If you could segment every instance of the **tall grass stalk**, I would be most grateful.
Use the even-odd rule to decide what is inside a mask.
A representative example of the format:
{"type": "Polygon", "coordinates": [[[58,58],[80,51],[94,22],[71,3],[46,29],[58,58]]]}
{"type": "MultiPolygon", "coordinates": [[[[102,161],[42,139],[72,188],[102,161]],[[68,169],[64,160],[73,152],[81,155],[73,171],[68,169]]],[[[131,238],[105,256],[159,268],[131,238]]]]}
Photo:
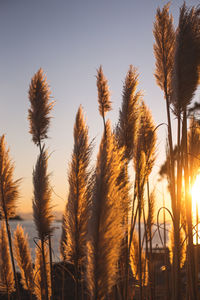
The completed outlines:
{"type": "Polygon", "coordinates": [[[49,176],[47,173],[47,153],[43,150],[39,156],[33,173],[34,196],[33,203],[33,214],[36,227],[39,237],[41,241],[41,248],[43,260],[44,278],[46,293],[46,299],[49,300],[48,291],[48,284],[46,272],[46,258],[44,250],[45,244],[49,237],[52,231],[51,225],[53,217],[51,211],[50,199],[51,197],[51,190],[49,184],[49,176]]]}
{"type": "MultiPolygon", "coordinates": [[[[124,160],[124,169],[123,171],[124,175],[127,174],[126,178],[123,176],[120,177],[120,181],[121,180],[128,183],[128,165],[131,159],[133,158],[134,146],[136,139],[138,126],[139,110],[139,103],[141,96],[141,91],[136,92],[138,85],[138,73],[136,69],[131,65],[127,73],[124,84],[123,88],[122,99],[122,106],[119,113],[119,120],[115,131],[117,140],[120,147],[125,147],[124,160]]],[[[128,192],[124,194],[124,198],[123,205],[126,209],[126,213],[124,223],[126,227],[125,240],[124,239],[125,255],[125,273],[124,275],[125,279],[124,296],[126,300],[128,296],[128,280],[129,282],[128,274],[129,260],[128,225],[128,216],[130,208],[130,198],[128,192]]]]}
{"type": "Polygon", "coordinates": [[[16,260],[21,273],[21,281],[22,285],[25,290],[28,290],[30,297],[30,299],[32,299],[32,295],[34,291],[34,286],[33,269],[31,257],[31,253],[30,248],[28,242],[28,235],[24,235],[24,231],[22,227],[18,224],[17,227],[14,233],[14,238],[15,258],[16,260]]]}
{"type": "Polygon", "coordinates": [[[6,150],[5,137],[3,134],[0,138],[0,209],[2,216],[2,217],[5,221],[7,234],[8,238],[10,254],[12,265],[15,282],[16,289],[17,295],[17,299],[20,300],[20,295],[15,265],[13,251],[11,236],[10,228],[8,220],[15,212],[16,205],[16,201],[18,197],[18,194],[19,180],[14,181],[13,178],[14,166],[9,157],[9,150],[10,149],[6,150]]]}
{"type": "Polygon", "coordinates": [[[15,284],[12,266],[11,264],[10,255],[9,244],[6,230],[6,226],[4,221],[3,220],[1,224],[0,235],[0,291],[2,294],[7,293],[8,300],[10,300],[10,294],[15,291],[15,284]]]}
{"type": "MultiPolygon", "coordinates": [[[[191,198],[189,190],[189,176],[188,161],[187,138],[187,111],[188,106],[191,102],[199,82],[200,45],[200,37],[199,33],[200,29],[199,18],[200,12],[199,8],[193,7],[189,10],[184,3],[180,10],[179,22],[177,30],[175,48],[174,65],[172,81],[172,92],[174,109],[179,121],[182,113],[183,118],[182,139],[183,143],[184,169],[186,211],[186,213],[188,232],[188,258],[190,262],[188,266],[189,273],[188,276],[190,291],[190,295],[191,299],[195,299],[197,292],[197,282],[195,276],[194,253],[192,227],[192,221],[191,198]]],[[[181,201],[177,198],[178,203],[179,205],[181,201]]],[[[180,167],[180,173],[183,168],[180,167]]]]}
{"type": "MultiPolygon", "coordinates": [[[[37,73],[33,77],[29,89],[29,98],[31,106],[28,112],[28,117],[30,124],[30,131],[29,131],[32,135],[32,139],[35,144],[39,147],[40,152],[40,156],[42,156],[44,151],[44,143],[42,146],[42,141],[48,137],[47,133],[49,126],[51,117],[49,115],[54,105],[54,101],[50,101],[50,97],[51,93],[45,76],[42,69],[40,68],[37,73]]],[[[48,239],[49,251],[50,264],[51,280],[52,298],[54,296],[53,289],[53,269],[51,240],[52,228],[49,231],[47,238],[48,239]]],[[[46,297],[48,298],[47,277],[44,271],[46,286],[46,293],[47,293],[46,297]]],[[[49,194],[49,198],[48,200],[50,203],[50,194],[49,187],[50,186],[46,185],[47,190],[45,195],[49,194]]],[[[44,249],[44,238],[41,242],[41,248],[44,249]]],[[[48,226],[53,220],[53,216],[51,215],[51,222],[48,222],[48,226]]],[[[45,257],[43,252],[44,266],[45,270],[45,257]]],[[[50,213],[50,208],[48,208],[48,213],[50,213]]],[[[39,209],[43,209],[41,205],[39,209]]]]}
{"type": "Polygon", "coordinates": [[[103,73],[103,69],[101,65],[97,71],[97,82],[98,98],[99,108],[99,112],[103,119],[104,128],[105,136],[106,134],[106,124],[105,117],[106,113],[112,109],[111,107],[110,94],[108,84],[106,79],[103,73]]]}
{"type": "Polygon", "coordinates": [[[87,244],[87,280],[88,286],[92,299],[104,299],[109,293],[116,282],[118,271],[117,266],[121,250],[121,246],[123,235],[123,231],[122,222],[124,218],[123,211],[121,211],[120,196],[120,192],[117,180],[120,174],[122,165],[123,150],[119,150],[114,139],[114,135],[111,131],[109,123],[107,123],[106,128],[107,136],[103,135],[98,156],[95,177],[95,182],[91,215],[91,218],[89,224],[89,238],[87,244]]]}
{"type": "Polygon", "coordinates": [[[74,147],[71,162],[69,168],[69,173],[68,177],[69,185],[69,190],[68,201],[66,207],[63,225],[64,232],[66,236],[63,242],[63,247],[65,260],[69,261],[74,265],[75,275],[75,298],[76,300],[80,298],[79,287],[79,282],[81,270],[85,261],[85,254],[87,235],[88,222],[91,203],[91,172],[89,168],[90,159],[92,147],[88,140],[88,130],[83,115],[82,107],[80,106],[77,113],[74,128],[74,147]]]}

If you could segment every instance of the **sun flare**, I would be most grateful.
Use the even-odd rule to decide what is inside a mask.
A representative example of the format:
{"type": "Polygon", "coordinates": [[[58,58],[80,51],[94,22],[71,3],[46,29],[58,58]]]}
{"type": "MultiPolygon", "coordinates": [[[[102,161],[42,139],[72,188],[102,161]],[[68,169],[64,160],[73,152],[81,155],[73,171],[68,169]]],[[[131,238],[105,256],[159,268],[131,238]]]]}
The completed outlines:
{"type": "MultiPolygon", "coordinates": [[[[196,224],[200,222],[200,174],[197,175],[197,176],[194,184],[191,191],[192,197],[192,209],[194,224],[196,224]]],[[[200,244],[200,236],[199,236],[197,241],[197,234],[194,234],[194,243],[197,244],[197,243],[200,244]]],[[[198,225],[198,232],[200,232],[200,225],[198,225]]]]}

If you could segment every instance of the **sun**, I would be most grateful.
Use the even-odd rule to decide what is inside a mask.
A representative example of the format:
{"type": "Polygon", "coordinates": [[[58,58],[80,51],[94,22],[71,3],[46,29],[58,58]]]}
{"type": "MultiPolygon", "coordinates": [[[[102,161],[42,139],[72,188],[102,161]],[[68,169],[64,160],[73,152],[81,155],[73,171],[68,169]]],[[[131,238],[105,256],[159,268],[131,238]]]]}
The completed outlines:
{"type": "MultiPolygon", "coordinates": [[[[200,222],[200,175],[199,173],[196,177],[196,179],[191,191],[192,197],[192,211],[194,223],[195,224],[200,222]]],[[[198,240],[196,233],[194,236],[194,243],[197,244],[197,243],[200,244],[200,225],[197,226],[199,234],[198,240]]]]}

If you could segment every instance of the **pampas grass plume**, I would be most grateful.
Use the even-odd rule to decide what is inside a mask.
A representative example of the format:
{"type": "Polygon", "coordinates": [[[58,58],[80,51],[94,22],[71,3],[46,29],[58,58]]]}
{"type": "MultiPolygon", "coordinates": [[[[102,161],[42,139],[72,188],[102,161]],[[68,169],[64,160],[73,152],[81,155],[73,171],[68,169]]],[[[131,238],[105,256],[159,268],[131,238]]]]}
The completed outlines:
{"type": "Polygon", "coordinates": [[[44,74],[43,75],[43,70],[40,68],[37,73],[33,76],[29,89],[29,98],[31,106],[31,107],[28,112],[28,117],[30,124],[30,131],[28,131],[32,134],[32,138],[33,142],[37,145],[40,145],[41,140],[47,138],[47,133],[49,126],[50,121],[50,117],[49,114],[52,109],[54,105],[54,101],[50,101],[50,90],[44,74]]]}
{"type": "Polygon", "coordinates": [[[32,293],[34,289],[33,270],[33,268],[31,258],[31,253],[30,248],[28,242],[28,235],[24,235],[24,231],[22,227],[18,224],[16,230],[14,233],[14,237],[15,255],[16,260],[21,273],[21,282],[23,286],[24,289],[29,290],[31,294],[32,293]]]}
{"type": "Polygon", "coordinates": [[[173,17],[169,13],[169,3],[164,6],[162,10],[158,7],[156,15],[156,20],[154,24],[154,28],[153,32],[155,39],[154,49],[154,53],[156,60],[156,64],[155,77],[157,83],[164,92],[167,97],[171,95],[171,80],[174,54],[175,34],[173,23],[173,17]]]}
{"type": "Polygon", "coordinates": [[[199,75],[200,53],[200,24],[199,20],[200,16],[200,11],[199,7],[195,8],[187,9],[185,2],[180,9],[179,23],[176,36],[175,49],[174,64],[172,82],[172,89],[173,103],[175,108],[175,112],[178,113],[185,109],[191,102],[199,82],[199,75]]]}
{"type": "Polygon", "coordinates": [[[10,256],[8,240],[6,230],[5,222],[3,220],[1,224],[0,237],[0,289],[1,293],[7,293],[8,295],[15,291],[15,285],[13,272],[11,263],[10,256]]]}
{"type": "MultiPolygon", "coordinates": [[[[136,278],[138,281],[139,279],[139,243],[138,238],[135,232],[133,234],[131,246],[130,251],[130,264],[133,274],[136,278]]],[[[142,275],[142,280],[144,280],[145,274],[145,255],[143,251],[142,250],[141,257],[142,275]]]]}
{"type": "Polygon", "coordinates": [[[14,169],[14,165],[11,161],[9,157],[9,149],[6,149],[5,138],[3,134],[0,138],[0,188],[1,186],[0,193],[0,210],[3,217],[4,218],[8,218],[12,216],[15,212],[16,205],[16,201],[19,195],[18,189],[20,180],[18,180],[14,181],[13,176],[14,169]]]}
{"type": "Polygon", "coordinates": [[[64,257],[68,260],[78,265],[82,260],[85,255],[85,251],[87,230],[88,219],[89,215],[90,197],[89,187],[90,173],[89,167],[91,152],[92,148],[88,141],[88,129],[85,123],[83,114],[82,107],[80,106],[77,113],[74,128],[74,147],[71,162],[69,168],[68,180],[69,184],[69,191],[68,200],[63,221],[63,236],[62,240],[64,248],[64,257]]]}
{"type": "Polygon", "coordinates": [[[138,74],[136,69],[131,65],[127,73],[124,84],[123,91],[123,98],[122,105],[121,109],[119,113],[119,121],[116,130],[116,134],[119,145],[125,147],[125,156],[128,161],[132,158],[133,154],[135,140],[136,140],[138,124],[137,123],[139,115],[139,109],[138,104],[141,97],[141,92],[136,92],[138,84],[138,74]]]}
{"type": "Polygon", "coordinates": [[[119,150],[115,146],[114,134],[111,131],[110,125],[107,121],[106,126],[107,137],[104,135],[101,142],[97,160],[96,175],[92,208],[91,217],[89,225],[89,234],[87,246],[87,280],[88,288],[93,299],[103,299],[110,291],[113,285],[116,283],[118,270],[117,265],[121,251],[121,247],[123,235],[122,221],[124,218],[124,212],[120,210],[120,198],[119,187],[117,184],[117,180],[121,170],[122,164],[121,166],[123,151],[119,150]]]}
{"type": "Polygon", "coordinates": [[[111,110],[111,106],[110,95],[108,86],[107,81],[103,73],[103,70],[101,65],[97,71],[97,82],[98,96],[99,110],[100,114],[104,119],[106,112],[107,112],[111,110]]]}
{"type": "Polygon", "coordinates": [[[51,210],[51,189],[49,183],[49,176],[47,173],[47,158],[48,160],[47,152],[42,149],[42,151],[39,156],[34,170],[33,173],[34,196],[33,201],[33,211],[34,219],[38,233],[40,239],[44,241],[47,237],[51,234],[52,230],[51,224],[53,220],[53,216],[51,210]]]}

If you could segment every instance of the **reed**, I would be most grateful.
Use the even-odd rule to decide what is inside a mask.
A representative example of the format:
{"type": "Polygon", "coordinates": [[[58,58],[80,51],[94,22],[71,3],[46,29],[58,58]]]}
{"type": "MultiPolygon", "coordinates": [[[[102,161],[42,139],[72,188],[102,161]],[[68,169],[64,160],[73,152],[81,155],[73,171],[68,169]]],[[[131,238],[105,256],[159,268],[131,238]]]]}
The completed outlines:
{"type": "Polygon", "coordinates": [[[193,7],[189,10],[184,3],[180,10],[179,22],[176,35],[174,62],[172,81],[172,96],[175,114],[178,116],[178,159],[177,178],[178,182],[177,187],[177,210],[180,211],[181,183],[181,179],[182,169],[184,169],[184,180],[186,208],[186,213],[188,232],[188,258],[190,262],[188,268],[189,292],[191,299],[195,299],[197,292],[197,280],[195,277],[194,252],[192,230],[191,201],[191,196],[189,192],[189,171],[188,166],[187,133],[187,116],[188,106],[191,102],[197,87],[199,81],[200,43],[200,37],[199,32],[200,28],[199,19],[200,11],[198,7],[193,7]],[[183,119],[182,124],[182,150],[180,143],[181,129],[180,123],[181,115],[183,119]],[[181,166],[180,157],[181,150],[184,158],[184,162],[181,166]]]}
{"type": "Polygon", "coordinates": [[[41,67],[36,74],[35,74],[31,80],[31,83],[29,87],[29,98],[31,107],[28,111],[28,118],[30,126],[30,130],[29,131],[32,136],[32,139],[35,144],[41,147],[41,141],[47,138],[47,133],[50,123],[50,117],[49,115],[54,105],[54,101],[50,101],[50,97],[51,93],[45,76],[41,67]]]}
{"type": "MultiPolygon", "coordinates": [[[[45,76],[41,67],[33,77],[29,89],[29,98],[31,106],[28,112],[28,117],[30,125],[30,131],[29,131],[32,135],[32,139],[35,144],[39,147],[40,153],[40,157],[42,157],[44,152],[45,145],[41,142],[48,137],[47,133],[49,126],[51,117],[49,115],[53,107],[55,102],[50,100],[51,92],[45,76]]],[[[50,198],[51,194],[47,174],[42,174],[47,177],[43,179],[43,187],[47,188],[46,192],[44,190],[44,194],[46,193],[46,200],[39,203],[37,198],[37,203],[33,203],[34,212],[36,225],[39,230],[39,223],[41,220],[38,209],[41,209],[41,215],[44,214],[46,209],[46,216],[48,220],[47,227],[49,226],[48,239],[50,262],[51,278],[52,298],[54,294],[53,291],[53,269],[51,240],[52,228],[50,229],[51,224],[53,220],[53,216],[51,212],[50,203],[50,198]],[[41,206],[45,203],[46,207],[41,206]],[[47,184],[44,184],[45,179],[47,184]],[[38,208],[35,207],[38,206],[38,208]]],[[[46,294],[46,299],[48,299],[47,276],[45,275],[46,294]]],[[[41,240],[43,250],[44,244],[45,239],[41,240]]],[[[44,227],[44,221],[42,226],[42,223],[40,227],[44,227]]],[[[45,256],[43,252],[43,257],[45,261],[45,256]]],[[[41,188],[38,186],[39,190],[41,188]]]]}
{"type": "Polygon", "coordinates": [[[74,265],[76,286],[75,291],[75,299],[79,299],[79,291],[78,286],[81,270],[83,267],[83,263],[85,259],[85,250],[86,246],[88,222],[91,203],[91,187],[90,183],[91,175],[90,167],[89,167],[92,148],[92,144],[89,143],[88,138],[88,129],[85,122],[81,105],[77,113],[74,128],[74,147],[69,168],[68,183],[69,181],[69,194],[64,217],[63,228],[63,233],[62,246],[64,251],[63,255],[65,259],[74,265]]]}
{"type": "Polygon", "coordinates": [[[119,112],[119,119],[116,130],[116,134],[119,145],[125,147],[125,156],[129,162],[133,156],[134,146],[136,142],[137,132],[138,128],[139,110],[139,104],[142,95],[141,91],[137,91],[138,83],[138,73],[136,68],[131,65],[127,73],[124,84],[123,88],[122,99],[122,106],[119,112]]]}
{"type": "Polygon", "coordinates": [[[0,237],[0,293],[3,294],[7,294],[8,299],[10,299],[10,297],[11,293],[15,291],[15,284],[14,275],[10,258],[10,252],[8,239],[6,231],[6,225],[4,221],[3,220],[1,224],[0,237]]]}
{"type": "MultiPolygon", "coordinates": [[[[116,137],[119,147],[125,147],[123,162],[124,166],[121,174],[118,181],[123,182],[123,190],[122,209],[125,209],[125,216],[124,225],[126,226],[126,230],[124,242],[124,250],[122,256],[122,266],[125,262],[125,273],[124,275],[122,269],[122,275],[125,281],[124,294],[126,300],[128,296],[128,287],[129,275],[128,271],[129,263],[128,223],[128,216],[130,209],[131,204],[129,192],[130,186],[128,172],[128,165],[133,156],[134,149],[134,145],[135,145],[138,127],[139,109],[139,103],[141,96],[141,92],[137,91],[138,83],[138,73],[136,68],[131,65],[127,73],[124,84],[123,88],[122,97],[122,103],[121,108],[119,112],[119,120],[115,130],[116,137]]],[[[132,207],[134,206],[132,202],[132,207]]]]}
{"type": "Polygon", "coordinates": [[[99,108],[99,112],[103,119],[103,121],[105,133],[106,135],[106,126],[105,117],[106,113],[112,109],[111,107],[110,94],[108,85],[107,80],[104,75],[102,66],[101,65],[97,71],[97,82],[98,98],[99,108]]]}
{"type": "Polygon", "coordinates": [[[5,138],[4,134],[0,138],[0,210],[3,220],[5,220],[7,234],[9,245],[10,254],[12,265],[15,282],[16,289],[17,293],[17,299],[20,300],[20,296],[15,266],[13,251],[11,236],[10,228],[8,220],[14,214],[16,206],[16,202],[19,195],[18,189],[20,180],[14,180],[13,177],[14,169],[14,165],[11,160],[9,156],[9,149],[6,149],[5,138]]]}
{"type": "Polygon", "coordinates": [[[51,224],[53,219],[50,200],[51,196],[51,191],[49,183],[49,176],[47,173],[47,154],[42,148],[42,151],[38,158],[33,174],[34,197],[33,200],[33,215],[39,237],[41,241],[41,248],[43,260],[43,271],[46,293],[46,299],[49,300],[48,285],[46,270],[46,256],[44,250],[45,244],[52,232],[51,224]]]}
{"type": "Polygon", "coordinates": [[[28,237],[27,233],[25,236],[23,228],[19,225],[17,225],[17,227],[14,233],[14,238],[15,258],[16,260],[21,273],[21,283],[24,289],[29,291],[30,299],[32,299],[32,295],[34,291],[34,285],[33,268],[32,264],[31,253],[28,241],[28,237]]]}
{"type": "Polygon", "coordinates": [[[120,211],[120,197],[119,188],[117,184],[117,180],[121,170],[121,164],[123,153],[123,151],[118,149],[109,123],[107,123],[106,126],[107,137],[104,134],[101,142],[98,156],[95,177],[95,182],[92,207],[91,214],[91,218],[89,224],[89,235],[87,245],[87,260],[86,267],[88,288],[92,299],[104,299],[109,293],[116,282],[118,270],[117,265],[121,250],[121,246],[123,235],[122,219],[124,218],[123,211],[120,211]]]}

